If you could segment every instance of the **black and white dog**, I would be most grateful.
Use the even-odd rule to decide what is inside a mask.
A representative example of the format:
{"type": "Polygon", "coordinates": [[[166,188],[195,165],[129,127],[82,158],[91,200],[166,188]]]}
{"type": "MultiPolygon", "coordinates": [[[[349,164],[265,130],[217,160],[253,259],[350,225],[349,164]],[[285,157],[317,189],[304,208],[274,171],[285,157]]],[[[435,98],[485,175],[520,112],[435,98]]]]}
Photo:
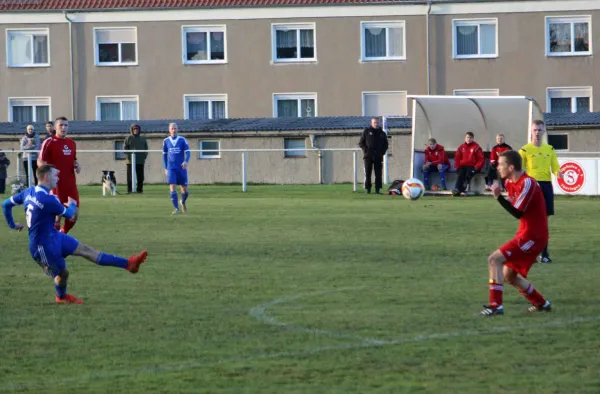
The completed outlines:
{"type": "Polygon", "coordinates": [[[118,193],[117,188],[117,181],[115,175],[115,171],[103,170],[102,180],[103,196],[106,196],[107,191],[114,196],[118,193]]]}

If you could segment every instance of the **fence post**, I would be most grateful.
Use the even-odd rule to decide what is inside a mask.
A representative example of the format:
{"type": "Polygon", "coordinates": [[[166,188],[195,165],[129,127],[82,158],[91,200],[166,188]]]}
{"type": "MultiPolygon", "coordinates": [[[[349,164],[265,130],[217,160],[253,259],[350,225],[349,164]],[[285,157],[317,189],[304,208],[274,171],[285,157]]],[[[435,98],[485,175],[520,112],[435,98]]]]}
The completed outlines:
{"type": "Polygon", "coordinates": [[[33,174],[32,163],[31,154],[28,154],[27,160],[28,164],[28,187],[31,187],[34,182],[33,174]]]}
{"type": "Polygon", "coordinates": [[[357,166],[357,157],[358,153],[355,151],[353,151],[353,191],[356,192],[357,190],[357,177],[358,179],[357,171],[358,173],[357,166]]]}
{"type": "Polygon", "coordinates": [[[243,151],[242,154],[242,191],[245,192],[247,191],[247,180],[246,165],[247,167],[246,160],[246,151],[243,151]]]}
{"type": "Polygon", "coordinates": [[[135,153],[131,153],[131,169],[132,189],[132,193],[137,191],[137,187],[136,168],[136,153],[134,152],[135,153]]]}
{"type": "MultiPolygon", "coordinates": [[[[383,184],[387,185],[389,182],[388,160],[388,152],[386,149],[386,151],[383,158],[383,184]]],[[[385,134],[385,138],[387,139],[389,130],[388,129],[388,120],[386,116],[383,116],[382,123],[382,128],[385,134]]]]}

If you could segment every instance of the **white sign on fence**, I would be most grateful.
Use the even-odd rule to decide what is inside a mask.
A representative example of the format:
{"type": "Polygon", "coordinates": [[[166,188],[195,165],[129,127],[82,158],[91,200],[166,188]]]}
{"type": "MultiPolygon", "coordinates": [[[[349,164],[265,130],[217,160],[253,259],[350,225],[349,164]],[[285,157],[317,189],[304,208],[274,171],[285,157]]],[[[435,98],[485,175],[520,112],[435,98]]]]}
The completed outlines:
{"type": "Polygon", "coordinates": [[[554,193],[557,195],[599,195],[599,189],[600,159],[588,158],[576,158],[560,157],[559,162],[563,175],[563,179],[553,179],[554,193]]]}

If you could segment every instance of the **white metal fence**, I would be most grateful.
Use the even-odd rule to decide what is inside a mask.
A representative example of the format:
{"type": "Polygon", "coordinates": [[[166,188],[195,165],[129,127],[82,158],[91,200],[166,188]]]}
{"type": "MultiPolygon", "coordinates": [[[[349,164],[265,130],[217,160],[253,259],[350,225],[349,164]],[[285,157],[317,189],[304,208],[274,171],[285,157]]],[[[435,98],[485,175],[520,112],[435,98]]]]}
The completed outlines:
{"type": "MultiPolygon", "coordinates": [[[[248,168],[249,164],[248,153],[255,153],[280,152],[282,153],[295,151],[312,152],[316,152],[318,160],[318,184],[323,184],[323,154],[326,152],[349,152],[352,156],[352,167],[347,169],[351,173],[351,177],[354,191],[358,191],[359,173],[359,166],[362,167],[359,163],[359,155],[362,151],[358,148],[297,148],[293,149],[248,149],[190,150],[192,154],[200,152],[204,154],[214,152],[221,154],[229,152],[237,153],[241,155],[241,165],[239,168],[239,180],[241,184],[243,193],[248,190],[248,168]]],[[[11,162],[15,176],[9,178],[7,183],[20,183],[27,184],[26,179],[28,179],[28,187],[34,183],[31,158],[28,154],[26,160],[21,159],[23,152],[19,150],[4,150],[11,162]],[[28,173],[26,178],[24,172],[24,166],[21,165],[22,161],[27,161],[27,167],[28,173]]],[[[162,150],[88,150],[77,150],[78,156],[94,153],[108,154],[125,153],[157,153],[162,155],[162,150]]],[[[135,192],[137,184],[136,173],[136,155],[131,155],[131,164],[132,192],[135,192]]],[[[383,159],[383,172],[382,176],[384,185],[389,184],[389,160],[387,152],[383,159]]],[[[361,175],[361,180],[364,181],[365,175],[363,171],[361,175]]],[[[39,151],[28,151],[25,153],[39,153],[39,151]]]]}

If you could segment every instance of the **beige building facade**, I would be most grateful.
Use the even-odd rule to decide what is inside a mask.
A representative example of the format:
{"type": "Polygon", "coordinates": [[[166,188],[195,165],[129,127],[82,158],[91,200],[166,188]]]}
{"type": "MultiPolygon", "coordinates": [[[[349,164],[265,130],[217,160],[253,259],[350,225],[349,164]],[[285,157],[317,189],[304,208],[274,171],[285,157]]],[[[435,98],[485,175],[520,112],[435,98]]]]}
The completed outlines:
{"type": "Polygon", "coordinates": [[[216,119],[223,118],[340,116],[357,115],[411,115],[409,95],[532,95],[545,112],[591,112],[600,87],[592,76],[600,74],[600,63],[594,60],[594,42],[600,43],[600,29],[592,28],[600,18],[600,1],[591,0],[561,1],[541,0],[533,1],[490,1],[414,3],[401,1],[379,4],[366,2],[359,5],[267,6],[255,7],[136,10],[101,12],[83,9],[66,12],[54,10],[0,12],[0,28],[5,32],[0,42],[0,121],[40,122],[63,115],[78,120],[216,119]]]}

